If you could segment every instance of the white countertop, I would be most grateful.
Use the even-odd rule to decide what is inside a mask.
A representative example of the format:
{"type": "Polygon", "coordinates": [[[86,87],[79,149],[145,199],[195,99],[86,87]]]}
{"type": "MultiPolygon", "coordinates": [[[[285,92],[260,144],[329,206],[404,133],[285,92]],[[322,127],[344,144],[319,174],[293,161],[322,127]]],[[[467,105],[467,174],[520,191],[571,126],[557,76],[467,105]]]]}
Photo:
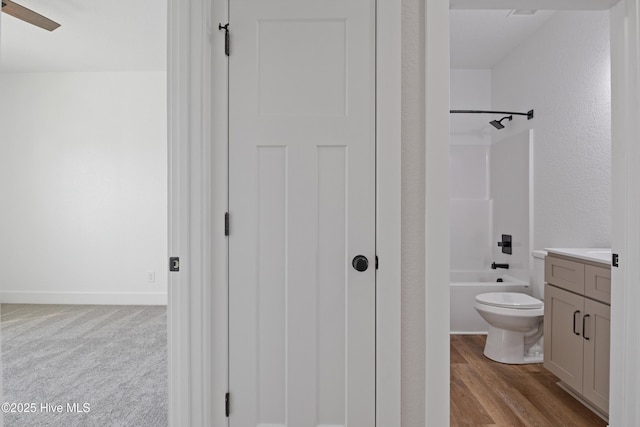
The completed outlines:
{"type": "Polygon", "coordinates": [[[552,254],[563,255],[594,262],[602,263],[610,265],[611,263],[611,248],[545,248],[545,250],[552,254]]]}

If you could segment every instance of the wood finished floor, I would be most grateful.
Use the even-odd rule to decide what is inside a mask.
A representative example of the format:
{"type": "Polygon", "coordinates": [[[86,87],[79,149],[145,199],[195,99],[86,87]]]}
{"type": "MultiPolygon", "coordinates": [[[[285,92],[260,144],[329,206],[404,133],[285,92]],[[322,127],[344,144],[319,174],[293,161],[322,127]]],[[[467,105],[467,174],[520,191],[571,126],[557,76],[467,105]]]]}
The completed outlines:
{"type": "Polygon", "coordinates": [[[494,362],[484,357],[483,352],[486,337],[481,335],[451,335],[451,426],[499,426],[503,427],[528,426],[553,427],[557,426],[604,427],[608,424],[556,385],[558,379],[540,364],[522,365],[508,365],[494,362]]]}

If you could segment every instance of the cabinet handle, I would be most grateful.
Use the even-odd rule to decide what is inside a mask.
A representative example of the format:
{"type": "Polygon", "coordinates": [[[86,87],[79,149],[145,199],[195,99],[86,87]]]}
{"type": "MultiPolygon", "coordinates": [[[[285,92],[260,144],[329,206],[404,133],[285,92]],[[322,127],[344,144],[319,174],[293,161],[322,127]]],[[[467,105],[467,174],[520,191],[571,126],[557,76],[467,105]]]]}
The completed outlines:
{"type": "Polygon", "coordinates": [[[583,317],[582,327],[583,333],[583,337],[585,340],[589,340],[590,338],[586,336],[586,331],[585,327],[586,319],[590,317],[588,314],[583,317]]]}
{"type": "Polygon", "coordinates": [[[573,314],[573,332],[574,334],[579,336],[580,334],[580,333],[576,331],[576,314],[580,315],[580,311],[579,310],[575,310],[573,314]]]}

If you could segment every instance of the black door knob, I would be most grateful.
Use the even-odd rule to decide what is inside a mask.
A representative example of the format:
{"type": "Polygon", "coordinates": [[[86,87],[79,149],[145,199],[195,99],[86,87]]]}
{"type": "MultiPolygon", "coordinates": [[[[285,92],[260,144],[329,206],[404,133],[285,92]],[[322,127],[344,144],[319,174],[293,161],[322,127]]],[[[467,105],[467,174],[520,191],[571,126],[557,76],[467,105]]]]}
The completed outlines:
{"type": "Polygon", "coordinates": [[[361,255],[358,255],[353,258],[352,265],[354,269],[360,272],[363,272],[367,270],[369,264],[368,260],[365,256],[361,255]]]}

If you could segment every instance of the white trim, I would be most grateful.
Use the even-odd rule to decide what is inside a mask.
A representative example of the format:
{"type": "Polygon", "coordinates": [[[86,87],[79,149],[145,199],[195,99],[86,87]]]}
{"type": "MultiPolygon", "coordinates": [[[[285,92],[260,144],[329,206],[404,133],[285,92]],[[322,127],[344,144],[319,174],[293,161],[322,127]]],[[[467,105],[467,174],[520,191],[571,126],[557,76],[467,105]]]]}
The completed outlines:
{"type": "MultiPolygon", "coordinates": [[[[627,118],[625,113],[626,109],[626,55],[625,2],[623,1],[611,10],[610,17],[611,67],[611,89],[612,99],[611,108],[612,124],[611,169],[612,191],[612,252],[620,254],[626,252],[625,247],[627,243],[626,228],[626,207],[621,210],[613,208],[626,204],[626,188],[627,162],[625,156],[627,118]]],[[[626,286],[625,281],[625,265],[618,268],[612,267],[612,292],[611,303],[616,309],[611,311],[611,331],[610,342],[612,346],[610,354],[610,402],[609,407],[611,425],[623,425],[623,414],[625,410],[624,375],[623,369],[611,369],[624,366],[624,354],[621,348],[613,347],[614,343],[624,342],[625,294],[623,290],[626,286]]]]}
{"type": "Polygon", "coordinates": [[[169,194],[169,256],[180,256],[180,272],[169,273],[168,337],[169,343],[169,425],[174,426],[188,426],[211,425],[212,414],[220,405],[213,404],[212,308],[214,273],[224,272],[226,264],[224,256],[216,257],[213,242],[225,241],[215,224],[212,177],[214,168],[219,164],[213,156],[211,129],[212,94],[211,83],[211,0],[169,0],[168,30],[169,194]]]}
{"type": "Polygon", "coordinates": [[[610,425],[616,427],[640,425],[640,409],[636,403],[640,394],[640,344],[637,334],[640,323],[640,313],[637,307],[640,295],[640,194],[637,184],[640,180],[640,170],[637,166],[640,162],[640,107],[638,101],[640,94],[640,78],[638,66],[640,62],[640,47],[638,39],[640,32],[640,23],[638,19],[640,4],[639,0],[625,0],[613,8],[610,15],[611,29],[612,91],[612,251],[620,255],[620,268],[612,268],[612,285],[611,312],[610,397],[610,425]]]}
{"type": "MultiPolygon", "coordinates": [[[[226,425],[222,404],[227,385],[227,273],[226,242],[221,224],[227,204],[226,125],[227,121],[226,76],[226,58],[223,53],[223,33],[217,31],[217,22],[226,22],[226,0],[169,0],[169,166],[170,170],[169,223],[169,254],[181,257],[181,271],[169,275],[169,421],[171,426],[226,425]]],[[[389,0],[378,0],[378,107],[378,167],[380,172],[378,191],[378,253],[381,265],[378,275],[377,381],[377,414],[379,426],[398,426],[400,422],[400,140],[400,3],[389,0]]]]}
{"type": "Polygon", "coordinates": [[[20,292],[2,291],[0,294],[0,302],[3,304],[68,304],[91,305],[167,305],[167,293],[119,293],[97,292],[92,293],[88,292],[20,292]]]}
{"type": "Polygon", "coordinates": [[[449,326],[450,310],[449,277],[450,264],[449,211],[449,149],[449,81],[450,77],[449,56],[449,2],[442,0],[426,1],[425,14],[426,75],[425,80],[426,96],[425,187],[425,315],[426,327],[425,396],[425,427],[437,427],[449,425],[449,408],[450,404],[449,389],[449,326]]]}
{"type": "Polygon", "coordinates": [[[190,385],[189,368],[190,353],[189,326],[188,270],[186,266],[188,257],[187,235],[188,231],[187,213],[189,200],[188,179],[186,175],[188,168],[189,104],[187,91],[189,86],[189,0],[168,0],[168,166],[169,170],[168,197],[168,255],[181,257],[183,273],[170,273],[168,279],[168,362],[169,366],[168,379],[168,406],[170,426],[189,426],[190,385]]]}
{"type": "Polygon", "coordinates": [[[401,144],[401,1],[377,0],[376,63],[376,104],[377,160],[376,173],[377,201],[376,248],[380,261],[376,277],[376,426],[381,427],[392,427],[401,425],[401,144]]]}
{"type": "Polygon", "coordinates": [[[227,239],[224,235],[224,214],[228,209],[228,96],[228,66],[228,61],[224,51],[224,31],[218,31],[218,23],[224,24],[228,22],[227,0],[212,0],[211,5],[212,10],[213,44],[211,66],[211,90],[213,98],[211,103],[212,153],[211,191],[214,228],[212,248],[211,307],[211,319],[212,326],[208,347],[211,356],[210,399],[216,404],[210,405],[210,417],[201,425],[212,426],[226,426],[228,419],[225,414],[224,397],[228,389],[228,252],[227,239]]]}

